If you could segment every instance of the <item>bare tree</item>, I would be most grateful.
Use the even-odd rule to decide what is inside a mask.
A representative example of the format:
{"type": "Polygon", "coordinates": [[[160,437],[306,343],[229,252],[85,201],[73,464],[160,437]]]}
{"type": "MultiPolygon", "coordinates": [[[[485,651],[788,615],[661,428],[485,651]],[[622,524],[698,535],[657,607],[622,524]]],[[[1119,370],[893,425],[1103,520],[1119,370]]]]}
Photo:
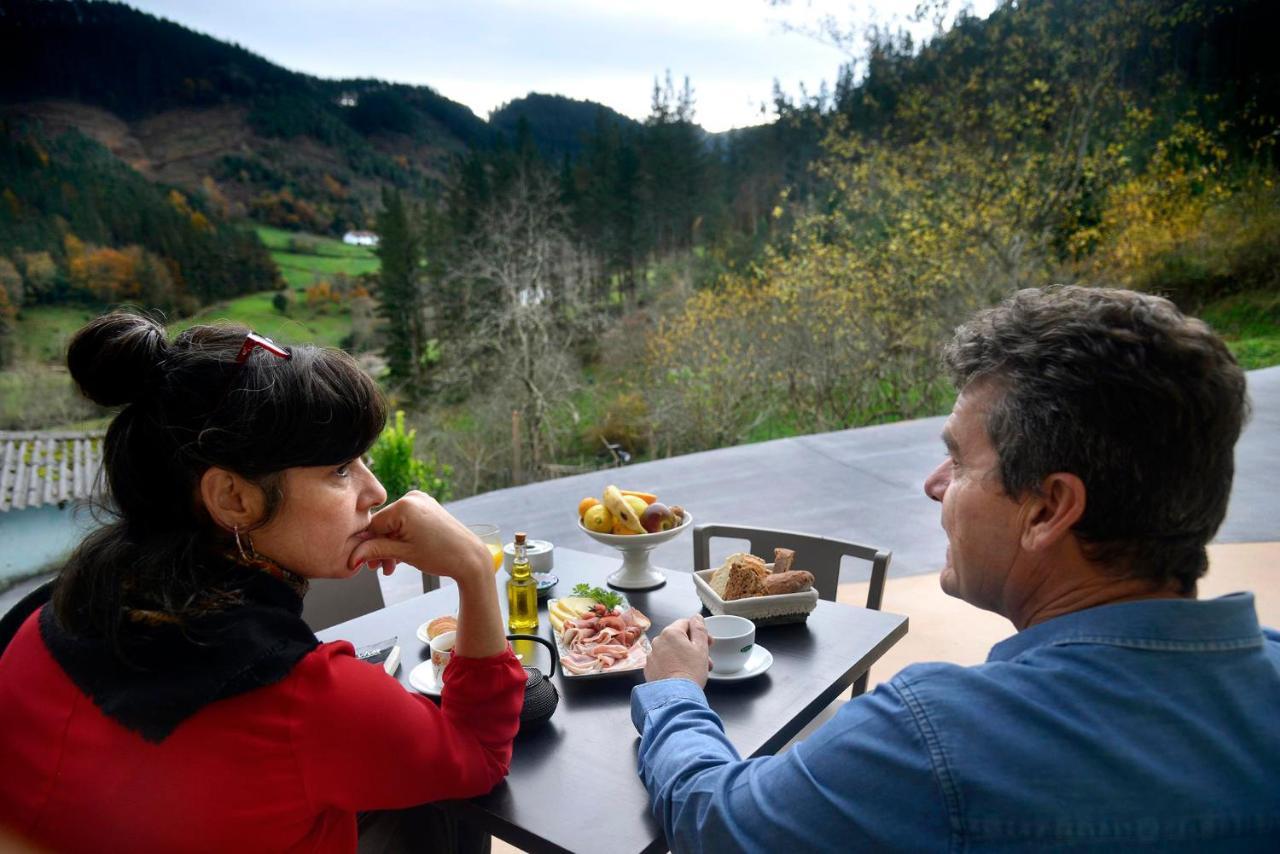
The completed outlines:
{"type": "Polygon", "coordinates": [[[535,470],[553,458],[560,441],[551,415],[556,408],[566,404],[579,375],[572,346],[582,337],[596,332],[596,311],[589,298],[596,267],[592,258],[572,241],[554,183],[546,176],[522,171],[512,182],[508,191],[481,212],[479,225],[460,253],[460,259],[450,276],[470,308],[465,330],[453,329],[440,374],[443,384],[464,384],[473,395],[485,387],[510,403],[507,411],[519,410],[523,427],[522,456],[535,470]]]}

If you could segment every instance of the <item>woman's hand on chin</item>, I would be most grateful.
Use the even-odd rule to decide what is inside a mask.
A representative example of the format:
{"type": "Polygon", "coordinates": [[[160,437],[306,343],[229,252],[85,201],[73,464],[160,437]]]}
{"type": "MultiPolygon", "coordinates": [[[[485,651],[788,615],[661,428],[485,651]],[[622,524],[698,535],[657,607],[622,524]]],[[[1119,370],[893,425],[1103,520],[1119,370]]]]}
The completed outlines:
{"type": "Polygon", "coordinates": [[[454,579],[461,582],[477,577],[492,578],[492,559],[488,550],[480,540],[430,496],[418,491],[412,491],[371,516],[367,539],[354,549],[349,560],[349,566],[354,569],[363,563],[373,567],[381,566],[385,572],[397,562],[406,562],[427,573],[454,579]]]}

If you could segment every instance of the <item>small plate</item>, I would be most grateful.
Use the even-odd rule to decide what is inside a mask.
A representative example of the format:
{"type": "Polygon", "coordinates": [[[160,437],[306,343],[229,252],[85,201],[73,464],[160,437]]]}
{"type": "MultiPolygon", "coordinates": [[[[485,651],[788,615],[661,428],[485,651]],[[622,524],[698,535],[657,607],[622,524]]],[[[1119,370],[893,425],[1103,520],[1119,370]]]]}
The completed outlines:
{"type": "Polygon", "coordinates": [[[708,679],[716,681],[738,681],[753,678],[766,672],[773,662],[773,656],[767,649],[756,643],[744,667],[736,672],[721,674],[711,670],[708,674],[708,679]]]}
{"type": "Polygon", "coordinates": [[[545,599],[551,590],[558,583],[559,579],[556,575],[548,572],[534,572],[533,576],[537,583],[537,596],[541,599],[545,599]]]}
{"type": "Polygon", "coordinates": [[[428,659],[413,668],[409,675],[409,681],[414,689],[429,696],[440,697],[443,686],[437,679],[435,675],[432,661],[428,659]]]}
{"type": "MultiPolygon", "coordinates": [[[[430,645],[430,638],[428,634],[428,626],[434,619],[438,619],[440,617],[437,617],[420,624],[416,631],[416,637],[425,645],[430,645]]],[[[453,615],[456,620],[456,614],[453,615]]],[[[448,615],[439,615],[443,617],[448,615]]]]}

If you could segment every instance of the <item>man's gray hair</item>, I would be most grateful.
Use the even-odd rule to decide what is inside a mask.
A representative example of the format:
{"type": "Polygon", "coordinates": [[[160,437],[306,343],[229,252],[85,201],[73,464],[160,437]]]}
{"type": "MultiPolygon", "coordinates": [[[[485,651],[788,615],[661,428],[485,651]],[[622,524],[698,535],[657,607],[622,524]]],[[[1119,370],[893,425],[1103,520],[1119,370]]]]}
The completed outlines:
{"type": "Polygon", "coordinates": [[[1245,376],[1221,339],[1202,321],[1184,315],[1167,299],[1125,290],[1058,286],[1020,291],[958,328],[943,358],[958,389],[976,381],[993,381],[999,393],[985,426],[999,458],[1002,487],[1012,498],[1038,491],[1045,477],[1057,471],[1079,475],[1087,489],[1085,512],[1075,528],[1091,559],[1132,576],[1147,577],[1158,583],[1174,582],[1181,592],[1190,593],[1207,568],[1205,547],[1225,517],[1234,471],[1234,447],[1248,414],[1245,376]]]}

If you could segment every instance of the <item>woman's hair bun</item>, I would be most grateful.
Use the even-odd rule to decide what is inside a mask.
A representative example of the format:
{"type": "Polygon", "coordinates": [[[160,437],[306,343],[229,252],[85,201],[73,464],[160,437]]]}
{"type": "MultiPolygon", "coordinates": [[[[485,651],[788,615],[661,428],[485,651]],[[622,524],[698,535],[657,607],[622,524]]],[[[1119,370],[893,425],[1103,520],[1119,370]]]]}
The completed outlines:
{"type": "Polygon", "coordinates": [[[116,406],[136,401],[153,384],[153,373],[167,354],[168,348],[164,327],[149,317],[123,311],[114,311],[91,321],[77,332],[69,345],[67,363],[71,375],[85,396],[102,406],[116,406]]]}

